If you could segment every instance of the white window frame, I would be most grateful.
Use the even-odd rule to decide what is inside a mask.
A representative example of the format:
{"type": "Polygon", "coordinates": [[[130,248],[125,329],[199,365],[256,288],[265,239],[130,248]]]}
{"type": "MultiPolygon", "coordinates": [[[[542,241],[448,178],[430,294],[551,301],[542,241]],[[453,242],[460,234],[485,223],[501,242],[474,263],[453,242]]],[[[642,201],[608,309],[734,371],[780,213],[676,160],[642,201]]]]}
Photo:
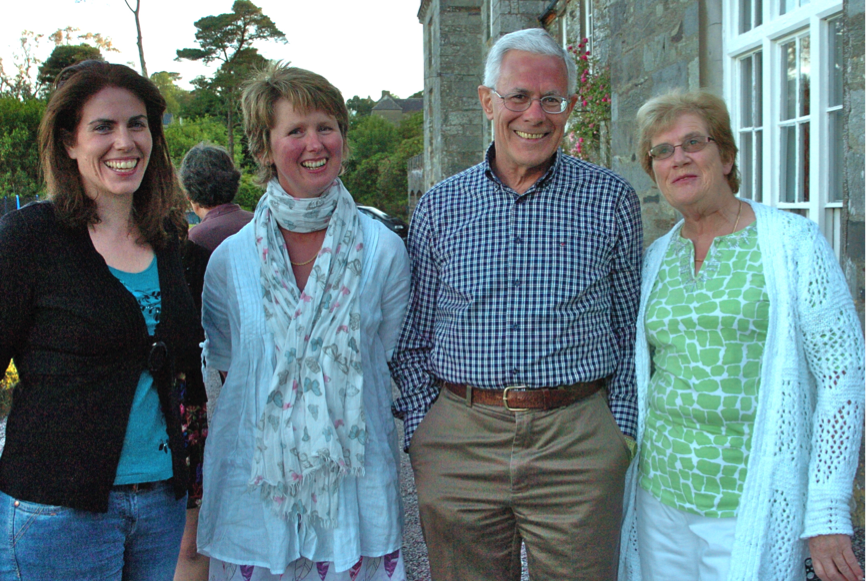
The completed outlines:
{"type": "Polygon", "coordinates": [[[814,0],[785,14],[779,15],[779,0],[762,0],[762,24],[744,33],[739,33],[739,0],[723,2],[723,66],[725,95],[730,111],[735,138],[739,141],[741,80],[740,59],[757,51],[762,51],[763,69],[762,74],[763,96],[762,110],[763,124],[762,167],[752,169],[756,175],[762,175],[763,204],[800,213],[816,222],[839,256],[841,246],[840,229],[842,201],[831,202],[828,185],[830,181],[829,116],[829,88],[827,68],[832,57],[829,53],[829,20],[840,15],[843,9],[843,0],[814,0]],[[809,33],[810,47],[809,167],[809,202],[782,203],[781,176],[783,171],[781,156],[781,72],[782,44],[804,33],[809,33]]]}

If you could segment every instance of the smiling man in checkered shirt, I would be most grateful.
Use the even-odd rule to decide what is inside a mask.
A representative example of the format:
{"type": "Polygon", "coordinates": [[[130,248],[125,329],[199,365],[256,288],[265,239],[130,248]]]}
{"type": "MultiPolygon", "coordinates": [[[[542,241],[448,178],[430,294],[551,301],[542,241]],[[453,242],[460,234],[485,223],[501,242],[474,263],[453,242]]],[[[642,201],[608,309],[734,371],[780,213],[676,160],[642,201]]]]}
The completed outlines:
{"type": "Polygon", "coordinates": [[[634,375],[635,322],[638,309],[642,239],[639,202],[630,184],[614,173],[559,152],[566,122],[575,104],[576,68],[566,52],[542,29],[506,34],[491,50],[479,96],[484,113],[494,124],[495,139],[482,163],[436,185],[422,199],[415,210],[409,236],[413,288],[409,311],[390,369],[402,393],[394,412],[404,420],[406,444],[415,473],[422,524],[434,579],[520,579],[520,540],[526,545],[532,579],[615,579],[624,476],[630,461],[637,420],[634,375]]]}

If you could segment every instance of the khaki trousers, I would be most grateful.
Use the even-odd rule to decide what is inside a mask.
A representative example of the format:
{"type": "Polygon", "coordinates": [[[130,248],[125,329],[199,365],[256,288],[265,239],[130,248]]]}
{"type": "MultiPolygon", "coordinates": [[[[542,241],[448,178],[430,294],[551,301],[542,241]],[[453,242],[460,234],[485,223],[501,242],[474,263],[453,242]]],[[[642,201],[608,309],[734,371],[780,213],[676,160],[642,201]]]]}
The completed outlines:
{"type": "Polygon", "coordinates": [[[569,406],[547,411],[512,412],[500,407],[467,404],[445,388],[414,434],[409,451],[415,476],[422,527],[429,554],[432,577],[437,580],[520,580],[520,541],[525,541],[530,577],[535,580],[612,580],[616,578],[624,480],[629,461],[628,447],[609,410],[604,390],[569,406]]]}

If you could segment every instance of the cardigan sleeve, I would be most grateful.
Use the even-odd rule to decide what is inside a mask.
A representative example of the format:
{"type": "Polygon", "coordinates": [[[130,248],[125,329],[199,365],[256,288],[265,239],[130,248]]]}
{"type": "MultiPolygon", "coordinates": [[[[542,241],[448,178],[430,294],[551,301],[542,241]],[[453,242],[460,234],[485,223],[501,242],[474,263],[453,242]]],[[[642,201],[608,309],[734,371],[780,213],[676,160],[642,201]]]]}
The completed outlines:
{"type": "Polygon", "coordinates": [[[812,251],[801,259],[801,270],[798,282],[798,306],[801,337],[808,365],[816,383],[807,502],[802,539],[825,534],[852,534],[849,504],[854,476],[857,467],[864,419],[864,341],[858,318],[842,271],[830,246],[815,226],[810,229],[812,240],[803,248],[812,251]]]}
{"type": "Polygon", "coordinates": [[[31,311],[36,291],[38,265],[31,265],[32,257],[36,256],[34,245],[38,243],[38,237],[33,236],[21,213],[13,212],[0,218],[0,298],[0,331],[0,376],[6,370],[16,350],[25,344],[32,315],[31,311]]]}

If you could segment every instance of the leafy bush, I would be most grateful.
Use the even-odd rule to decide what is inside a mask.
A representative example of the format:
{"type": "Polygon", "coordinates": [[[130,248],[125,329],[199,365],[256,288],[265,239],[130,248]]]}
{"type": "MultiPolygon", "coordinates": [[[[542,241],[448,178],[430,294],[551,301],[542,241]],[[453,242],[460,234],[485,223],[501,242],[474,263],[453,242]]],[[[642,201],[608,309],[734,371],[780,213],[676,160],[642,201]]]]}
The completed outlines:
{"type": "Polygon", "coordinates": [[[45,108],[45,102],[37,99],[30,99],[22,101],[12,97],[0,97],[0,196],[7,197],[17,195],[22,197],[31,198],[42,191],[39,166],[39,157],[37,141],[38,127],[45,108]]]}

